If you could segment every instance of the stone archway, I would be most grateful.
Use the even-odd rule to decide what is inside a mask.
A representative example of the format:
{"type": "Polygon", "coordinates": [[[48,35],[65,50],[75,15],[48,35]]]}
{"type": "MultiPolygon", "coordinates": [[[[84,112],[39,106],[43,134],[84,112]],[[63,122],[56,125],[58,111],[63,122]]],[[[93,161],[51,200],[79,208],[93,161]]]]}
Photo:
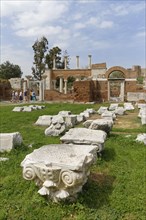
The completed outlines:
{"type": "Polygon", "coordinates": [[[106,73],[106,75],[108,82],[108,101],[115,101],[113,102],[118,101],[116,102],[124,101],[125,91],[125,79],[127,75],[127,70],[122,67],[114,67],[110,68],[106,73]]]}

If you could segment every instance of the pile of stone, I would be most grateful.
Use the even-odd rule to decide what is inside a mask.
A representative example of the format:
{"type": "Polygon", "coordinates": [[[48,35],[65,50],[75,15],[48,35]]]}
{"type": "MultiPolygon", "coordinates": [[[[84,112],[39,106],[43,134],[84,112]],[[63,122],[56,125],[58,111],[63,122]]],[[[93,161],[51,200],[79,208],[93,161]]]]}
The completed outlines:
{"type": "Polygon", "coordinates": [[[112,129],[113,125],[113,120],[107,119],[97,119],[95,120],[88,120],[83,123],[83,126],[86,128],[94,130],[100,130],[105,131],[108,135],[112,129]]]}
{"type": "Polygon", "coordinates": [[[81,191],[83,186],[86,182],[90,171],[90,167],[94,162],[96,158],[96,145],[93,146],[89,145],[80,145],[58,144],[50,144],[52,145],[47,145],[35,150],[30,154],[26,156],[24,160],[21,162],[21,166],[23,169],[23,175],[24,179],[29,180],[34,180],[37,186],[40,188],[38,192],[41,195],[46,195],[47,197],[55,202],[59,202],[60,200],[71,199],[76,199],[77,193],[81,191]]]}
{"type": "Polygon", "coordinates": [[[127,102],[125,103],[124,104],[124,108],[126,111],[129,110],[134,110],[134,107],[132,103],[127,102]]]}
{"type": "Polygon", "coordinates": [[[18,132],[14,132],[12,133],[1,133],[0,136],[0,152],[4,152],[7,151],[7,152],[11,151],[14,147],[21,145],[23,140],[21,134],[18,132]]]}
{"type": "Polygon", "coordinates": [[[38,105],[30,105],[28,106],[19,106],[13,107],[15,108],[11,111],[16,112],[23,112],[21,111],[26,112],[30,112],[34,110],[39,110],[45,108],[45,107],[43,104],[42,106],[38,105]]]}
{"type": "Polygon", "coordinates": [[[94,145],[98,147],[98,148],[97,152],[99,153],[103,150],[104,146],[104,143],[106,139],[107,133],[101,130],[94,130],[86,128],[72,128],[64,134],[60,139],[62,143],[68,144],[72,144],[89,145],[94,145]]]}
{"type": "Polygon", "coordinates": [[[35,123],[35,125],[44,126],[48,126],[48,127],[45,131],[45,135],[50,136],[58,136],[65,132],[68,129],[72,128],[76,125],[86,120],[90,115],[95,113],[95,110],[91,109],[88,109],[78,115],[72,114],[71,111],[61,111],[57,114],[59,115],[50,116],[52,115],[47,115],[39,116],[38,120],[35,123]]]}
{"type": "Polygon", "coordinates": [[[111,105],[110,103],[109,110],[111,111],[116,109],[117,107],[118,109],[118,103],[112,103],[111,105]]]}
{"type": "Polygon", "coordinates": [[[97,113],[101,115],[103,113],[108,110],[108,107],[104,107],[102,106],[98,109],[97,113]]]}
{"type": "Polygon", "coordinates": [[[113,122],[116,118],[116,115],[114,111],[109,111],[108,110],[104,111],[101,115],[101,118],[103,118],[107,120],[113,120],[113,122]]]}
{"type": "Polygon", "coordinates": [[[125,109],[124,107],[117,107],[114,111],[116,115],[124,115],[126,110],[125,109]]]}
{"type": "Polygon", "coordinates": [[[92,109],[87,109],[79,114],[84,117],[84,120],[86,120],[91,116],[89,115],[93,114],[97,112],[95,110],[91,108],[92,109]]]}

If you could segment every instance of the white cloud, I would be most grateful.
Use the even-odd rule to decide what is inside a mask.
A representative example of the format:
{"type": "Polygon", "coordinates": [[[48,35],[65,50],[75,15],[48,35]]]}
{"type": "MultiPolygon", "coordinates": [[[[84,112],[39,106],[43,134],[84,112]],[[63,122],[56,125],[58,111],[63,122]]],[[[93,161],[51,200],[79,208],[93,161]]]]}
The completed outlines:
{"type": "Polygon", "coordinates": [[[59,32],[58,31],[59,27],[51,23],[60,20],[58,19],[63,19],[64,15],[64,14],[68,9],[68,1],[3,1],[2,4],[2,16],[9,16],[9,17],[11,21],[11,26],[15,31],[15,32],[18,36],[27,37],[34,36],[34,35],[36,31],[36,35],[42,31],[43,31],[44,34],[48,33],[50,30],[51,34],[53,30],[54,34],[59,32]],[[50,26],[52,25],[55,27],[54,28],[50,26]],[[46,31],[45,27],[47,27],[46,31]]]}
{"type": "Polygon", "coordinates": [[[82,18],[82,14],[80,13],[78,13],[74,15],[73,18],[74,20],[78,20],[82,18]]]}
{"type": "Polygon", "coordinates": [[[111,11],[108,10],[107,13],[109,13],[110,11],[111,14],[114,13],[114,15],[119,16],[124,16],[130,14],[134,14],[139,12],[145,9],[145,5],[144,1],[138,1],[134,3],[136,4],[131,4],[133,3],[129,1],[125,1],[121,3],[117,2],[114,2],[116,3],[110,5],[111,11]]]}
{"type": "Polygon", "coordinates": [[[112,28],[114,23],[111,21],[102,21],[99,25],[99,27],[104,29],[105,28],[112,28]]]}
{"type": "Polygon", "coordinates": [[[88,24],[94,25],[97,25],[97,17],[91,17],[90,19],[89,17],[88,24]]]}
{"type": "Polygon", "coordinates": [[[146,37],[146,31],[141,31],[137,33],[136,36],[139,37],[146,37]]]}
{"type": "Polygon", "coordinates": [[[86,25],[87,24],[83,23],[78,22],[80,23],[75,23],[74,28],[77,29],[82,29],[86,27],[86,25]]]}
{"type": "Polygon", "coordinates": [[[6,0],[1,0],[1,15],[2,17],[6,16],[10,16],[14,15],[18,13],[20,13],[24,11],[29,11],[31,7],[32,9],[34,6],[34,1],[25,1],[21,0],[17,1],[18,0],[14,1],[16,0],[12,1],[6,0]]]}
{"type": "Polygon", "coordinates": [[[31,68],[33,64],[33,57],[32,53],[31,53],[28,51],[24,49],[25,50],[16,48],[11,44],[7,44],[9,45],[2,46],[1,51],[1,63],[8,61],[11,63],[13,63],[15,65],[19,65],[24,75],[28,75],[31,74],[31,68]]]}

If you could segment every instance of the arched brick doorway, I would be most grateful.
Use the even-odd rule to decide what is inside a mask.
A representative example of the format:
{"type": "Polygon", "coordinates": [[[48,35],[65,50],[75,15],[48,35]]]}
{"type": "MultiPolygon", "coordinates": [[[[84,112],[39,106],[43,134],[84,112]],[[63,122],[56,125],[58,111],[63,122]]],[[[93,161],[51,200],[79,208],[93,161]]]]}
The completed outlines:
{"type": "Polygon", "coordinates": [[[125,79],[127,75],[127,70],[122,67],[116,67],[118,66],[110,68],[106,73],[106,75],[108,82],[108,101],[112,101],[117,102],[124,101],[125,91],[125,79]]]}

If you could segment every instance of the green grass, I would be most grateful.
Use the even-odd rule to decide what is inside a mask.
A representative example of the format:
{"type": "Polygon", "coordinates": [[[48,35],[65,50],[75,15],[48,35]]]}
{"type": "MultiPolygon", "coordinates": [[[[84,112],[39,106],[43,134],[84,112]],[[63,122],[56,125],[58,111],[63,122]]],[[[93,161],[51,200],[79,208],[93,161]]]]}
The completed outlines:
{"type": "Polygon", "coordinates": [[[81,112],[87,108],[93,107],[97,110],[100,105],[70,104],[46,104],[46,109],[30,112],[12,112],[13,106],[0,106],[0,118],[1,132],[12,132],[19,131],[23,137],[23,145],[14,149],[8,153],[1,153],[1,157],[8,157],[10,161],[0,162],[0,220],[74,220],[145,220],[146,213],[145,212],[145,194],[146,190],[145,185],[145,151],[146,147],[144,144],[135,142],[137,132],[144,132],[146,127],[140,125],[138,128],[132,128],[126,130],[127,134],[131,134],[131,136],[127,138],[125,133],[125,129],[120,129],[116,134],[113,126],[113,131],[108,137],[105,143],[105,148],[103,152],[102,158],[97,160],[95,165],[92,167],[90,176],[81,193],[79,193],[77,201],[73,203],[70,203],[66,201],[56,204],[49,201],[44,197],[40,196],[37,192],[38,188],[33,181],[27,181],[23,179],[20,164],[27,154],[40,147],[46,144],[60,143],[59,137],[45,137],[44,132],[45,128],[33,125],[39,116],[48,114],[53,116],[62,110],[71,110],[71,112],[76,114],[81,112]],[[28,144],[32,144],[33,148],[28,148],[28,144]]]}

